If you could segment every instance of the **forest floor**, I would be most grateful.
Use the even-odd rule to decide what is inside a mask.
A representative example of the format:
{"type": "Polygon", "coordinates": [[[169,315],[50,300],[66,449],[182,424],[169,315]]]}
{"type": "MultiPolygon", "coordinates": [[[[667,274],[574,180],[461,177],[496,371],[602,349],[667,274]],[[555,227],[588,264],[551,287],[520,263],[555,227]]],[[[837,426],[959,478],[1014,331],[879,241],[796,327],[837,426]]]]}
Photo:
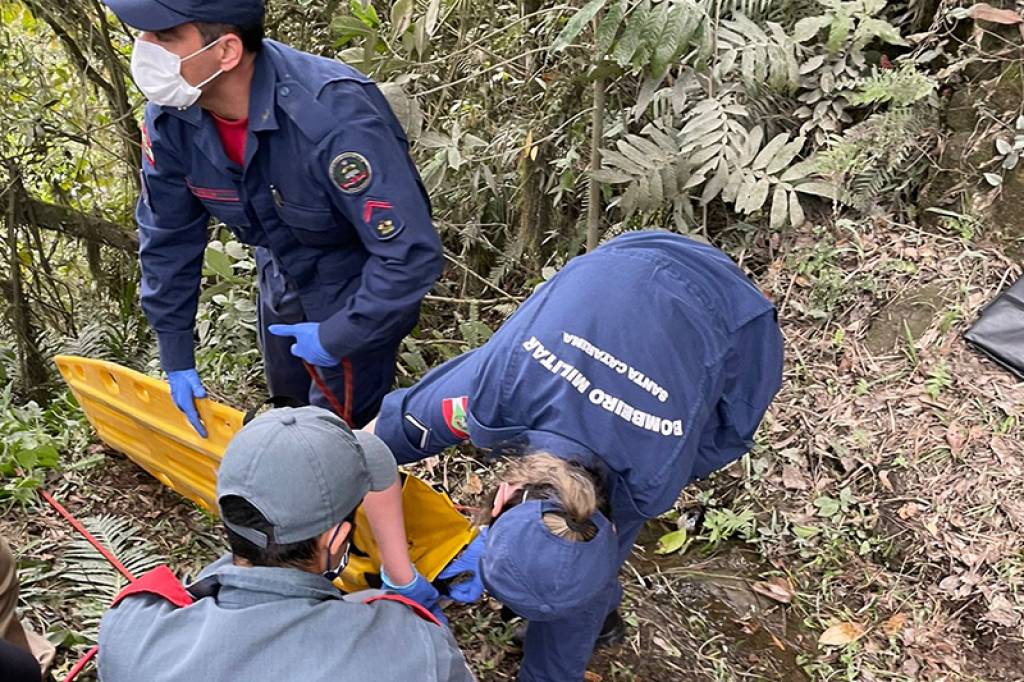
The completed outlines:
{"type": "MultiPolygon", "coordinates": [[[[657,538],[677,525],[673,516],[651,523],[622,574],[628,635],[624,643],[594,656],[589,682],[640,680],[1024,680],[1024,383],[966,347],[961,336],[981,308],[1020,273],[1020,267],[973,225],[949,224],[923,229],[879,219],[855,223],[840,219],[778,235],[733,231],[718,238],[777,303],[787,344],[785,384],[762,427],[755,450],[738,463],[683,492],[678,508],[706,507],[705,528],[674,555],[656,555],[657,538]]],[[[193,574],[225,546],[215,522],[120,456],[93,445],[86,452],[70,454],[49,487],[78,515],[123,516],[179,574],[193,574]]],[[[22,552],[23,606],[28,622],[64,643],[86,639],[103,604],[84,610],[62,584],[74,531],[45,507],[12,510],[0,520],[0,530],[22,552]]],[[[519,653],[495,603],[448,608],[454,631],[480,680],[512,680],[519,653]]],[[[470,506],[482,500],[494,475],[466,451],[418,466],[417,473],[446,485],[456,500],[470,506]]],[[[66,671],[83,645],[61,649],[57,671],[66,671]]]]}

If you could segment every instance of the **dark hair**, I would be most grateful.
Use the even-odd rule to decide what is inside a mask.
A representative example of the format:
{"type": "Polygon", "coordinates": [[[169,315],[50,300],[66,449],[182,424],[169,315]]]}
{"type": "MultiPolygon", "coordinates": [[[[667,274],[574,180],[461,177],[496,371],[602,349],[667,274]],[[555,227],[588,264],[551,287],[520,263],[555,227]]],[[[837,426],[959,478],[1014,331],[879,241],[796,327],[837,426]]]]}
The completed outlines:
{"type": "Polygon", "coordinates": [[[204,41],[204,45],[208,45],[224,35],[231,33],[238,35],[246,52],[255,54],[261,51],[265,32],[262,22],[245,26],[237,26],[223,23],[203,22],[194,22],[204,41]]]}
{"type": "MultiPolygon", "coordinates": [[[[259,547],[225,526],[232,553],[237,557],[247,560],[254,566],[305,568],[317,557],[317,537],[295,543],[281,544],[270,542],[266,548],[259,547]]],[[[268,537],[273,538],[273,527],[260,511],[242,497],[230,495],[220,499],[221,514],[231,523],[265,533],[268,537]]]]}

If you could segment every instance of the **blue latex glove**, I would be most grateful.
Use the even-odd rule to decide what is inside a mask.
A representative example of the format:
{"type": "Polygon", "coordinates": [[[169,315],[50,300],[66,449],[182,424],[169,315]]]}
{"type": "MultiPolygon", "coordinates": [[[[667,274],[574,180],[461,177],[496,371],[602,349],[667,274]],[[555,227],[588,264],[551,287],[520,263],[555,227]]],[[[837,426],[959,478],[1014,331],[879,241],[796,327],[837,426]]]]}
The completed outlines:
{"type": "Polygon", "coordinates": [[[438,580],[449,580],[455,578],[461,574],[468,574],[456,580],[449,588],[448,595],[452,600],[465,603],[475,602],[481,598],[484,590],[479,568],[484,551],[488,531],[488,527],[482,527],[477,537],[454,559],[445,568],[438,576],[438,580]]]}
{"type": "Polygon", "coordinates": [[[168,380],[173,401],[177,407],[186,417],[198,434],[203,438],[207,438],[207,431],[200,419],[194,401],[196,399],[206,398],[207,394],[199,376],[195,369],[168,372],[168,380]]]}
{"type": "Polygon", "coordinates": [[[296,324],[275,324],[268,327],[270,333],[279,336],[287,336],[294,337],[296,341],[291,347],[292,354],[316,366],[331,367],[338,365],[340,361],[329,354],[323,347],[319,338],[319,332],[320,322],[304,322],[296,324]]]}
{"type": "Polygon", "coordinates": [[[385,571],[381,568],[381,578],[385,589],[412,600],[418,603],[432,613],[443,625],[448,626],[448,622],[439,605],[440,594],[422,574],[413,567],[415,575],[412,581],[405,585],[396,585],[391,582],[385,571]]]}

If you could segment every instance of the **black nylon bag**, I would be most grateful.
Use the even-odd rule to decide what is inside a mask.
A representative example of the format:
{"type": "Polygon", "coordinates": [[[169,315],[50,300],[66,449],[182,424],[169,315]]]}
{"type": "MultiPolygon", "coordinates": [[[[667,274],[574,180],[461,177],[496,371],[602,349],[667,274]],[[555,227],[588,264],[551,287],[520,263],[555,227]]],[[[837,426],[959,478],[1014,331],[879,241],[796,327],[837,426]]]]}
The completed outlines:
{"type": "Polygon", "coordinates": [[[990,303],[982,312],[979,318],[964,335],[967,342],[1008,369],[1020,378],[1024,380],[1024,276],[990,303]]]}

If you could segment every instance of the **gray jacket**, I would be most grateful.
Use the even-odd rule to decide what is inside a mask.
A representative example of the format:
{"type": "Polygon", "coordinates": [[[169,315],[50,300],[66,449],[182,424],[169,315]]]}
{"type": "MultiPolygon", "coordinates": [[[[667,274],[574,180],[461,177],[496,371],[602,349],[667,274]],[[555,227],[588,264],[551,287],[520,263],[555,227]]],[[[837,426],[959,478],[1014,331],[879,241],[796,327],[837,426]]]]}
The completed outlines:
{"type": "Polygon", "coordinates": [[[376,682],[472,682],[474,678],[448,629],[421,619],[406,605],[387,601],[362,603],[372,592],[344,596],[324,577],[294,569],[233,566],[229,554],[206,567],[189,589],[196,602],[181,609],[154,595],[130,596],[105,614],[99,632],[99,674],[101,682],[224,682],[235,679],[250,682],[369,680],[376,682]]]}

